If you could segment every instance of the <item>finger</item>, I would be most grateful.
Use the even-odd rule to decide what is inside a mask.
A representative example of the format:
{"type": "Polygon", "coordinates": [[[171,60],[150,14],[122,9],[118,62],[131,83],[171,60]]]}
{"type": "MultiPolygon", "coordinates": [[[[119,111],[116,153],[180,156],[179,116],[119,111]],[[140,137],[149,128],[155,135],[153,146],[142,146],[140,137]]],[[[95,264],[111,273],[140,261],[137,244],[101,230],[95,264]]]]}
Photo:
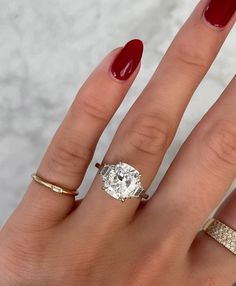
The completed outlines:
{"type": "Polygon", "coordinates": [[[78,208],[83,200],[84,199],[78,199],[80,200],[75,200],[74,206],[71,211],[73,211],[78,208]]]}
{"type": "Polygon", "coordinates": [[[188,247],[191,243],[202,224],[219,203],[227,190],[232,183],[236,175],[236,115],[235,111],[236,101],[236,76],[225,90],[222,95],[200,122],[182,147],[154,195],[150,201],[143,214],[149,217],[162,217],[158,221],[157,231],[164,227],[164,224],[170,226],[183,242],[184,247],[188,247]]]}
{"type": "MultiPolygon", "coordinates": [[[[151,80],[127,115],[119,128],[105,157],[103,162],[110,164],[122,161],[127,163],[133,166],[141,172],[142,176],[142,182],[145,189],[149,187],[159,167],[163,157],[174,135],[182,115],[191,96],[210,66],[212,62],[224,41],[233,23],[231,20],[223,29],[219,30],[213,29],[203,20],[202,15],[209,1],[201,1],[191,16],[176,37],[166,54],[151,80]]],[[[97,176],[90,191],[82,204],[87,205],[87,211],[85,210],[86,206],[80,210],[78,208],[78,213],[82,212],[97,217],[99,213],[104,215],[104,212],[108,211],[110,220],[114,219],[113,214],[119,220],[125,222],[131,219],[140,201],[135,199],[127,200],[124,205],[110,197],[104,192],[97,191],[102,188],[101,178],[97,176]],[[93,206],[93,213],[90,212],[90,206],[93,206]]]]}
{"type": "MultiPolygon", "coordinates": [[[[143,47],[142,42],[138,40],[133,40],[128,43],[122,51],[118,49],[110,53],[95,70],[82,87],[78,93],[64,120],[55,135],[37,171],[38,175],[48,181],[67,189],[77,189],[80,185],[93,155],[95,148],[101,134],[109,121],[119,106],[138,72],[139,63],[142,55],[143,47]],[[118,67],[116,58],[123,56],[118,67]]],[[[15,218],[16,220],[19,211],[25,216],[28,222],[35,219],[36,217],[41,219],[36,221],[39,225],[43,220],[55,223],[69,213],[74,205],[74,196],[59,195],[34,182],[33,181],[22,202],[15,218]]]]}
{"type": "MultiPolygon", "coordinates": [[[[209,236],[203,231],[201,231],[194,240],[189,251],[189,258],[192,269],[191,273],[195,273],[196,277],[208,279],[214,282],[215,280],[215,285],[232,285],[236,280],[236,256],[229,251],[223,246],[209,236]]],[[[236,231],[236,190],[231,193],[217,211],[214,217],[236,231]]]]}

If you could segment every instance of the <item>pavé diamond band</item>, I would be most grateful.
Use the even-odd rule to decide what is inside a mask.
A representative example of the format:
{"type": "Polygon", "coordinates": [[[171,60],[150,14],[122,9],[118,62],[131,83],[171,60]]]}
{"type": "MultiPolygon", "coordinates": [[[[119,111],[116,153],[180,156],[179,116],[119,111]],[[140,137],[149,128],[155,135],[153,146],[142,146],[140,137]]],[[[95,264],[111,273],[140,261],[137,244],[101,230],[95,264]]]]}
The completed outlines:
{"type": "Polygon", "coordinates": [[[104,191],[114,198],[122,201],[123,202],[129,198],[138,198],[140,197],[146,199],[150,196],[145,193],[140,180],[141,175],[136,169],[128,164],[123,162],[120,162],[116,164],[102,164],[96,163],[96,167],[99,169],[99,173],[102,177],[103,183],[104,184],[103,189],[104,191]]]}
{"type": "Polygon", "coordinates": [[[234,254],[236,255],[236,231],[231,228],[225,224],[218,220],[214,218],[210,218],[203,227],[203,230],[210,236],[234,254]]]}

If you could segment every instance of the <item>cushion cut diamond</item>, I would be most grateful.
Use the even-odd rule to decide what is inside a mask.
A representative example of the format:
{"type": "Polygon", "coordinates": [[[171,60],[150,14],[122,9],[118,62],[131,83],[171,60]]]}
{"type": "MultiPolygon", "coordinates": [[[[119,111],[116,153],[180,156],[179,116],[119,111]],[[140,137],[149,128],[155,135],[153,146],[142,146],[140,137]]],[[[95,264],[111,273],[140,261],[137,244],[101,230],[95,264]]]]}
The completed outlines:
{"type": "Polygon", "coordinates": [[[117,163],[119,164],[111,165],[104,165],[100,172],[102,176],[104,184],[104,189],[107,193],[113,197],[122,201],[128,198],[138,197],[143,190],[140,179],[140,175],[141,176],[137,170],[131,166],[122,162],[117,163]]]}

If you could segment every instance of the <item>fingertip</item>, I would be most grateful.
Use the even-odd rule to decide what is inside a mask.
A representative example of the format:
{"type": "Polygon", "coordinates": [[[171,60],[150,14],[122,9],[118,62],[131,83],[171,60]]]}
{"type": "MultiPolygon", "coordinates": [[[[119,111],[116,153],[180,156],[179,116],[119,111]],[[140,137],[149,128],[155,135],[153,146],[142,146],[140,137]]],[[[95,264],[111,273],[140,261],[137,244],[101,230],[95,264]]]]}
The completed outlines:
{"type": "Polygon", "coordinates": [[[114,59],[114,60],[111,65],[110,72],[113,78],[118,80],[120,81],[124,81],[128,80],[137,69],[140,64],[143,53],[143,43],[141,40],[137,39],[132,39],[134,40],[129,41],[120,51],[114,59]]]}
{"type": "Polygon", "coordinates": [[[235,0],[227,0],[223,1],[219,0],[212,0],[207,3],[207,4],[206,8],[204,10],[203,17],[206,23],[212,28],[220,31],[221,30],[225,28],[231,20],[236,10],[236,4],[235,0]]]}

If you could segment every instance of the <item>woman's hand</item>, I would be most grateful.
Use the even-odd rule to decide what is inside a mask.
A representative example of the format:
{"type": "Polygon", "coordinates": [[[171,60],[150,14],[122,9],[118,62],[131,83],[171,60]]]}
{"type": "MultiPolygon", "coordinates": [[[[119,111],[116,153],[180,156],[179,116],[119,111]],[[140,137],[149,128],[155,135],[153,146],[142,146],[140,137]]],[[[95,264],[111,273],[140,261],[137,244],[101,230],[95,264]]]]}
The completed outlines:
{"type": "MultiPolygon", "coordinates": [[[[221,96],[196,127],[182,147],[152,198],[145,203],[140,203],[140,199],[133,198],[122,203],[102,190],[101,174],[97,174],[83,201],[76,202],[73,196],[57,194],[33,180],[22,201],[0,233],[0,286],[31,286],[48,285],[89,286],[110,285],[114,286],[197,285],[231,286],[236,280],[236,256],[230,251],[200,229],[204,222],[223,197],[236,175],[236,78],[234,78],[221,96]]],[[[174,136],[184,111],[194,91],[206,73],[234,23],[236,4],[235,0],[212,0],[208,6],[208,0],[202,0],[177,35],[150,81],[122,122],[103,160],[106,164],[115,164],[120,161],[130,164],[142,173],[141,181],[144,188],[148,189],[174,136]]],[[[138,39],[128,43],[123,49],[119,48],[111,52],[94,71],[79,91],[66,117],[56,133],[36,173],[47,181],[71,190],[80,186],[91,159],[100,136],[122,101],[138,72],[142,53],[142,44],[138,39]]],[[[236,192],[233,192],[214,216],[236,231],[236,192]]],[[[236,238],[233,232],[231,241],[233,249],[236,238]]]]}

